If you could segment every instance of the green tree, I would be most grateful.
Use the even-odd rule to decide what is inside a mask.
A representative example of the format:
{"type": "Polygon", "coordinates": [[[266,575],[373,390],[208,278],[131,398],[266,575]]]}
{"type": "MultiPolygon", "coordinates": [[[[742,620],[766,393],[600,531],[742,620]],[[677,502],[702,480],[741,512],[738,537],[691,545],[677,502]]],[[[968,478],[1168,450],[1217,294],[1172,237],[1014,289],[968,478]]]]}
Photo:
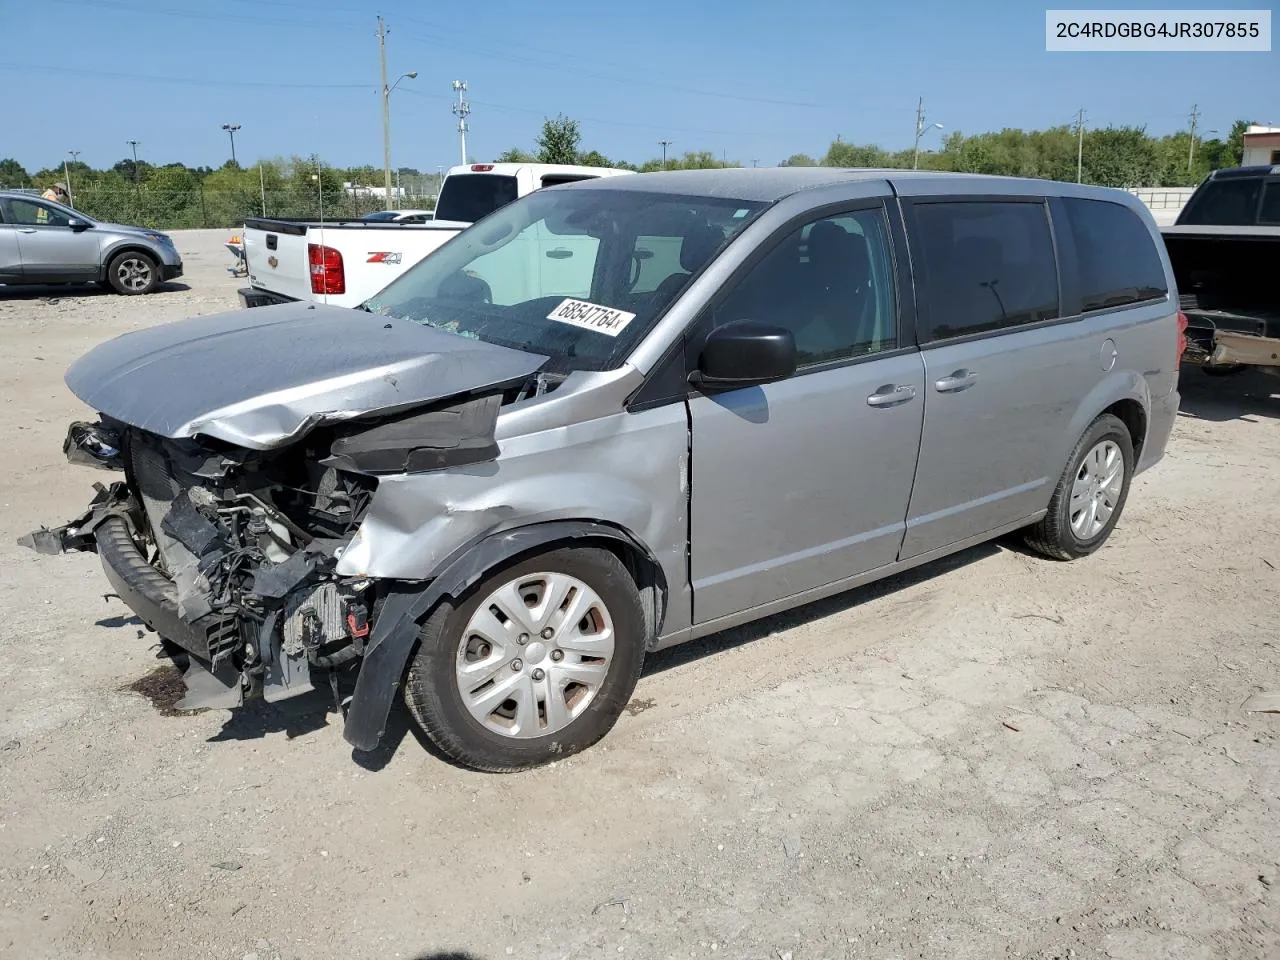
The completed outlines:
{"type": "Polygon", "coordinates": [[[507,163],[530,163],[536,160],[535,156],[516,147],[512,147],[498,155],[496,162],[507,163]]]}
{"type": "Polygon", "coordinates": [[[585,166],[602,167],[608,167],[612,166],[608,158],[595,149],[582,154],[578,158],[578,163],[585,166]]]}
{"type": "Polygon", "coordinates": [[[1233,124],[1226,142],[1228,166],[1242,166],[1244,150],[1243,136],[1249,126],[1252,125],[1253,121],[1237,120],[1233,124]]]}
{"type": "Polygon", "coordinates": [[[1084,140],[1084,182],[1113,187],[1131,187],[1155,184],[1159,175],[1160,161],[1155,141],[1141,128],[1129,127],[1110,128],[1086,132],[1084,140]]]}
{"type": "Polygon", "coordinates": [[[30,178],[24,167],[12,158],[0,159],[0,187],[22,187],[27,186],[30,178]]]}
{"type": "Polygon", "coordinates": [[[889,155],[879,147],[874,145],[858,145],[845,142],[838,138],[830,146],[821,162],[821,166],[840,167],[882,167],[888,165],[889,155]]]}
{"type": "Polygon", "coordinates": [[[536,141],[538,149],[537,160],[542,163],[573,164],[577,161],[581,136],[578,122],[559,114],[556,118],[544,120],[542,130],[536,141]]]}
{"type": "Polygon", "coordinates": [[[817,166],[818,162],[814,158],[807,154],[803,153],[798,153],[792,155],[785,160],[781,162],[780,166],[787,167],[804,167],[817,166]]]}

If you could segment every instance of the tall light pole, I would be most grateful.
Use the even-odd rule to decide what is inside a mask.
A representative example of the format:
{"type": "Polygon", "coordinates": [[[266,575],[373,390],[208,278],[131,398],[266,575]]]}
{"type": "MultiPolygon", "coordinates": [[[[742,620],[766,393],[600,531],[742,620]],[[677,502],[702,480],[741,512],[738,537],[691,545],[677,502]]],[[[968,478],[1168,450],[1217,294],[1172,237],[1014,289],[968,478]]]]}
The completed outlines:
{"type": "MultiPolygon", "coordinates": [[[[64,157],[64,172],[69,200],[68,206],[74,206],[74,196],[68,163],[64,157]]],[[[78,162],[78,156],[83,151],[75,150],[69,150],[68,153],[71,158],[71,162],[78,162]]]]}
{"type": "Polygon", "coordinates": [[[664,139],[659,141],[662,148],[663,153],[662,157],[663,169],[667,170],[667,155],[668,147],[672,144],[671,140],[664,139]]]}
{"type": "Polygon", "coordinates": [[[466,135],[468,128],[467,118],[470,112],[470,106],[464,97],[468,87],[465,80],[454,80],[451,87],[458,94],[458,100],[452,107],[452,111],[458,118],[458,131],[460,139],[461,162],[464,166],[467,162],[466,135]]]}
{"type": "Polygon", "coordinates": [[[235,150],[235,133],[241,128],[241,124],[227,124],[223,123],[221,128],[228,133],[230,138],[231,156],[232,165],[238,167],[235,150]]]}
{"type": "Polygon", "coordinates": [[[926,124],[922,96],[918,101],[916,120],[913,162],[913,169],[918,169],[920,141],[925,132],[934,129],[942,129],[941,123],[926,124]]]}
{"type": "Polygon", "coordinates": [[[137,146],[139,141],[132,139],[126,142],[131,146],[133,154],[133,176],[135,184],[135,193],[136,201],[140,202],[140,185],[138,173],[137,146]]]}

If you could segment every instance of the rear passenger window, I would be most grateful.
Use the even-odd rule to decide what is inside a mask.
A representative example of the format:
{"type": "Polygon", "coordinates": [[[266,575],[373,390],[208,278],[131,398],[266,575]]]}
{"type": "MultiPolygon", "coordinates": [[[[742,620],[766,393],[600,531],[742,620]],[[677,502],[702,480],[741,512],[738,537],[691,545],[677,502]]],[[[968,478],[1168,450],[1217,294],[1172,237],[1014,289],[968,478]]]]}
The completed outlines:
{"type": "Polygon", "coordinates": [[[1056,262],[1044,204],[1039,202],[966,201],[916,204],[914,213],[918,236],[913,238],[923,266],[921,341],[930,341],[1012,328],[1056,318],[1059,314],[1059,292],[1056,262]]]}
{"type": "Polygon", "coordinates": [[[1083,312],[1097,310],[1164,297],[1168,291],[1164,269],[1151,234],[1137,214],[1122,205],[1105,201],[1064,198],[1062,203],[1076,252],[1083,312]]]}
{"type": "Polygon", "coordinates": [[[1265,185],[1259,216],[1259,222],[1266,224],[1280,224],[1280,180],[1270,180],[1265,185]]]}
{"type": "Polygon", "coordinates": [[[1262,182],[1259,178],[1244,177],[1210,181],[1198,190],[1178,220],[1179,224],[1196,225],[1225,225],[1230,226],[1253,225],[1255,221],[1262,182]]]}

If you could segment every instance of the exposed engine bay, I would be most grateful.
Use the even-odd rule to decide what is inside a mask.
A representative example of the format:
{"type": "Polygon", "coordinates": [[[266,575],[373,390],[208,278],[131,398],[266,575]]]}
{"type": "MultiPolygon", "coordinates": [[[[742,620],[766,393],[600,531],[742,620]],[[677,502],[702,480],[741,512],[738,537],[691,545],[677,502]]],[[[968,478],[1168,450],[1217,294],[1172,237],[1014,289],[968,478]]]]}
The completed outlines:
{"type": "Polygon", "coordinates": [[[101,486],[88,511],[67,526],[31,534],[29,545],[48,554],[70,549],[97,550],[119,594],[154,630],[190,654],[184,708],[235,706],[247,697],[286,698],[311,690],[310,666],[333,668],[361,655],[377,595],[372,580],[336,576],[334,566],[367,509],[378,481],[332,464],[342,445],[320,430],[299,444],[275,451],[250,451],[214,441],[170,440],[104,418],[96,423],[74,423],[63,446],[71,461],[124,472],[124,481],[101,486]]]}

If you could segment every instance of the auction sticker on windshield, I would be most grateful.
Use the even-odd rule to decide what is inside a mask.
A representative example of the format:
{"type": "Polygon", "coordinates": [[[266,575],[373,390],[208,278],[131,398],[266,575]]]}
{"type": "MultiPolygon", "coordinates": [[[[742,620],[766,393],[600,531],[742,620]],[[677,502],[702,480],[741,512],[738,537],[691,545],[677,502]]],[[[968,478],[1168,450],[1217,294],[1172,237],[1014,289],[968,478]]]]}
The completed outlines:
{"type": "Polygon", "coordinates": [[[612,337],[616,336],[635,318],[636,314],[567,297],[546,317],[548,319],[599,332],[612,337]]]}

